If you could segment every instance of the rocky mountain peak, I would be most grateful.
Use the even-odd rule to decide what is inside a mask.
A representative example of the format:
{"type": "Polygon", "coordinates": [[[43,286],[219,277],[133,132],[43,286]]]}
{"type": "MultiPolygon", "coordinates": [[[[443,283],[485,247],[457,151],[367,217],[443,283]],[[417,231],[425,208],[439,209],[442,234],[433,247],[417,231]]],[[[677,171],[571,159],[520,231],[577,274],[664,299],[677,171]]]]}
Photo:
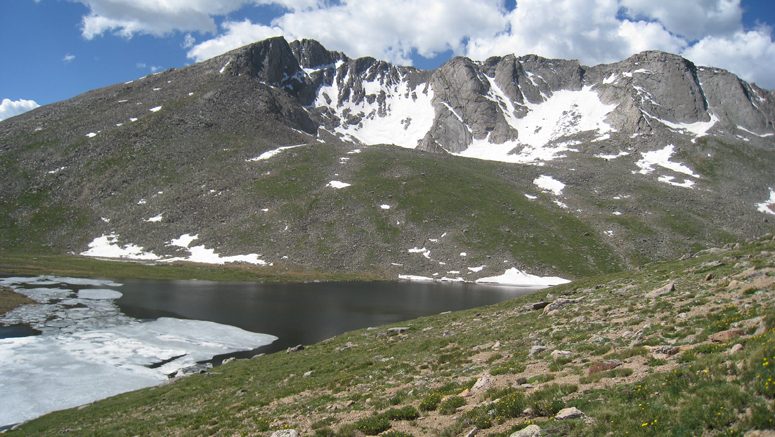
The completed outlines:
{"type": "Polygon", "coordinates": [[[221,71],[234,75],[247,75],[258,79],[271,85],[284,87],[292,92],[297,92],[306,85],[305,75],[295,56],[288,42],[282,37],[273,37],[235,50],[220,57],[228,60],[221,71]]]}
{"type": "Polygon", "coordinates": [[[347,61],[349,58],[341,52],[333,51],[329,51],[321,44],[314,40],[306,39],[290,42],[291,49],[300,66],[305,69],[314,69],[333,64],[338,61],[347,61]]]}

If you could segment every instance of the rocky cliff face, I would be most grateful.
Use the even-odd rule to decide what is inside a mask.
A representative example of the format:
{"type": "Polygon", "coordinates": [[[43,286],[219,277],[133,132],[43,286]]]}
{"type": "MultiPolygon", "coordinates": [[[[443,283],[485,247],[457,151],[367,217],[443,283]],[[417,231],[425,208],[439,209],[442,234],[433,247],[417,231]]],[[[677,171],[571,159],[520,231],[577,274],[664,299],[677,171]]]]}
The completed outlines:
{"type": "Polygon", "coordinates": [[[362,144],[393,143],[406,147],[462,154],[473,145],[481,149],[492,143],[502,149],[512,144],[511,152],[525,146],[546,146],[584,133],[593,138],[612,133],[622,136],[682,131],[687,135],[696,137],[708,134],[755,141],[775,133],[775,103],[770,93],[750,84],[723,70],[697,66],[678,56],[660,52],[643,52],[618,63],[586,67],[575,61],[551,60],[532,55],[495,57],[480,63],[466,58],[456,58],[432,72],[394,66],[372,58],[350,59],[342,53],[328,51],[317,42],[308,40],[287,43],[278,37],[221,56],[225,62],[235,59],[228,71],[255,75],[296,95],[317,117],[317,122],[343,140],[362,144]],[[536,126],[524,123],[531,113],[556,110],[541,129],[553,131],[532,142],[536,126]],[[603,106],[608,109],[595,120],[589,120],[589,106],[603,106]],[[379,135],[374,130],[391,129],[391,136],[379,135]]]}
{"type": "Polygon", "coordinates": [[[586,67],[575,61],[545,59],[534,55],[494,57],[483,62],[457,57],[433,72],[397,66],[371,58],[350,59],[342,53],[329,51],[315,41],[305,40],[288,44],[283,38],[272,38],[215,58],[224,65],[223,70],[232,75],[248,75],[286,91],[306,107],[319,126],[343,141],[366,145],[385,143],[411,148],[506,161],[539,161],[536,151],[578,138],[624,138],[642,134],[661,135],[667,141],[672,133],[681,133],[693,139],[712,133],[716,136],[756,142],[775,134],[775,103],[770,93],[746,82],[723,70],[697,66],[678,56],[660,52],[643,52],[618,63],[586,67]]]}
{"type": "Polygon", "coordinates": [[[152,259],[240,260],[286,267],[463,277],[500,274],[506,267],[570,276],[661,258],[771,230],[775,204],[775,95],[720,69],[696,66],[679,56],[647,51],[617,63],[588,67],[572,61],[508,55],[479,62],[459,57],[430,72],[369,58],[352,59],[310,40],[290,42],[274,37],[180,70],[171,70],[91,92],[0,122],[0,245],[10,249],[83,253],[100,241],[122,255],[152,259]],[[387,143],[411,150],[368,146],[387,143]]]}

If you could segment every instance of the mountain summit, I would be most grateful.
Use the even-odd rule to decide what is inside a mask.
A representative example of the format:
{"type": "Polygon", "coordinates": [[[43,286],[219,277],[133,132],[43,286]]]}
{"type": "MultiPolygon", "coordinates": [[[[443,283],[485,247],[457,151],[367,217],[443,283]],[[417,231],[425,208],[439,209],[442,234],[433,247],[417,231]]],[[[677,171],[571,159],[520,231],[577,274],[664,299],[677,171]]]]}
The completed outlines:
{"type": "Polygon", "coordinates": [[[175,69],[98,90],[0,122],[0,245],[9,251],[70,253],[160,261],[245,262],[273,268],[372,272],[389,278],[401,274],[462,281],[497,276],[512,269],[571,277],[634,265],[768,232],[775,202],[775,95],[724,70],[697,66],[678,56],[660,52],[644,52],[617,63],[587,67],[573,61],[509,55],[478,62],[458,56],[432,72],[367,58],[352,59],[311,40],[289,42],[273,37],[186,68],[175,69]]]}

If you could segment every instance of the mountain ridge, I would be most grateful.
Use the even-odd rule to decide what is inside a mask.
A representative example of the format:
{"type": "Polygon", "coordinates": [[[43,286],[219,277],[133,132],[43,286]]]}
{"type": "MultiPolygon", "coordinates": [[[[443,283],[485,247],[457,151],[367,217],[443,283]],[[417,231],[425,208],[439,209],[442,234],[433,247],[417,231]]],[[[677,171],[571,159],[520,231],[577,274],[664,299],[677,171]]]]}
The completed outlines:
{"type": "Polygon", "coordinates": [[[572,61],[509,55],[477,62],[457,57],[433,72],[397,66],[371,58],[350,59],[311,40],[291,42],[274,37],[205,61],[88,93],[0,122],[0,178],[6,190],[0,197],[0,241],[8,251],[65,252],[212,262],[235,260],[279,268],[377,272],[391,278],[399,274],[467,280],[499,274],[512,267],[536,273],[573,277],[672,256],[771,231],[773,147],[774,96],[722,70],[699,67],[675,55],[647,51],[617,63],[586,67],[572,61]],[[392,143],[412,150],[373,146],[392,143]],[[111,250],[91,251],[98,242],[111,250]],[[550,253],[566,261],[553,264],[550,253]]]}

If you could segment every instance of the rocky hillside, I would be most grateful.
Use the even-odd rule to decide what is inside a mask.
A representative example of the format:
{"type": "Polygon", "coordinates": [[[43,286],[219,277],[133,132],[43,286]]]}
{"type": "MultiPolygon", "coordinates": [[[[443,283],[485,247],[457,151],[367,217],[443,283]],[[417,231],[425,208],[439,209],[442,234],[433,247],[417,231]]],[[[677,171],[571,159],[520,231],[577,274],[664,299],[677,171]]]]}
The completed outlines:
{"type": "Polygon", "coordinates": [[[23,425],[10,435],[104,435],[274,435],[353,436],[357,435],[428,436],[488,435],[499,436],[572,435],[758,435],[755,430],[775,430],[775,241],[769,236],[759,241],[706,250],[682,261],[646,265],[640,272],[590,278],[488,307],[412,320],[395,326],[359,330],[313,345],[226,364],[206,374],[182,378],[166,385],[118,396],[76,409],[54,413],[23,425]]]}
{"type": "Polygon", "coordinates": [[[101,89],[0,122],[0,248],[13,253],[67,253],[164,261],[245,262],[277,270],[316,270],[371,273],[386,277],[407,274],[463,281],[501,274],[508,268],[572,278],[674,256],[770,231],[775,197],[775,96],[722,70],[697,66],[677,56],[647,51],[618,63],[588,67],[569,61],[510,55],[479,62],[457,57],[433,72],[396,66],[370,58],[353,59],[308,40],[291,42],[273,37],[201,63],[101,89]]]}

